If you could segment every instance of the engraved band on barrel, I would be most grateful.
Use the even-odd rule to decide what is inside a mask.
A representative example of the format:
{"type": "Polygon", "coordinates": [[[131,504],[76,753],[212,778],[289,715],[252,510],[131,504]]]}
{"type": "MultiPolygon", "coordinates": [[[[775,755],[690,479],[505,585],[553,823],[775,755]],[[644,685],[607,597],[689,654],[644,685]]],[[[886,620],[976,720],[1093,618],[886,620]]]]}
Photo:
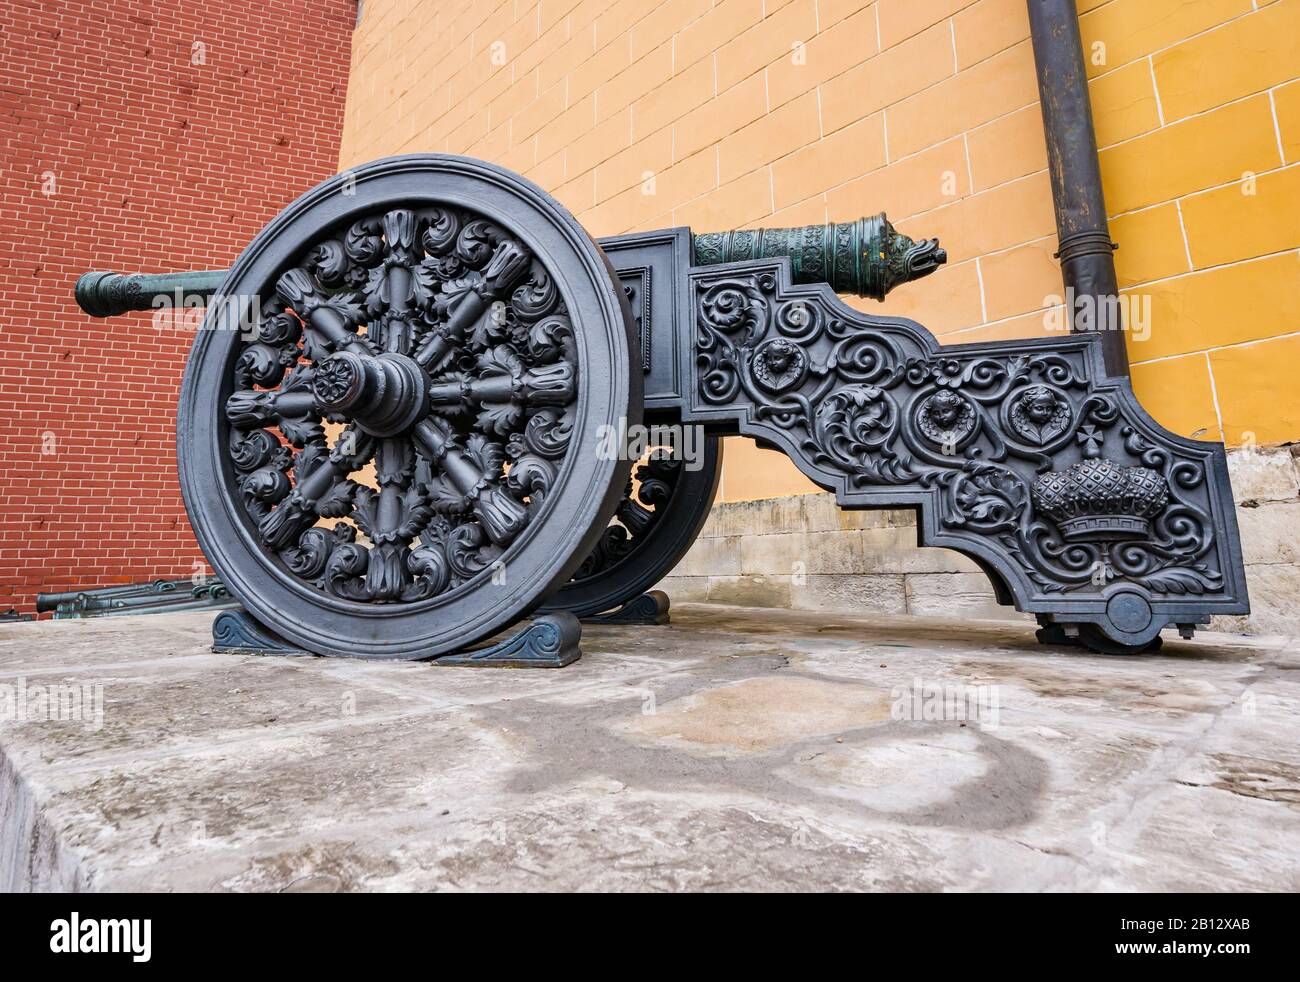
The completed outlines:
{"type": "Polygon", "coordinates": [[[836,292],[881,300],[897,285],[926,276],[948,260],[935,238],[917,242],[894,229],[884,213],[847,223],[814,224],[791,228],[763,228],[694,234],[693,239],[694,264],[700,266],[784,256],[791,260],[792,278],[797,284],[827,282],[836,292]]]}

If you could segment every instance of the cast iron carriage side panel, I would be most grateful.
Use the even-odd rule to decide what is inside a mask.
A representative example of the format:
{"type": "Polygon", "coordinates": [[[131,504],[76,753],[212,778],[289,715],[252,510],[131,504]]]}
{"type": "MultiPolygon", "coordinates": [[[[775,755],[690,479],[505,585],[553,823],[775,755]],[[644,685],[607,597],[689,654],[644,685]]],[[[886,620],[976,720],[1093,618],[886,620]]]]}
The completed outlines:
{"type": "Polygon", "coordinates": [[[1111,640],[1142,645],[1169,624],[1203,623],[1211,614],[1245,613],[1249,607],[1223,445],[1190,440],[1165,431],[1139,406],[1126,380],[1106,378],[1097,335],[945,346],[912,320],[865,315],[841,303],[826,285],[793,285],[786,260],[760,260],[691,270],[684,291],[692,307],[691,321],[677,330],[684,369],[684,420],[727,427],[782,449],[814,483],[833,491],[842,507],[918,507],[920,544],[953,548],[974,558],[993,573],[1018,608],[1064,623],[1096,624],[1111,640]]]}

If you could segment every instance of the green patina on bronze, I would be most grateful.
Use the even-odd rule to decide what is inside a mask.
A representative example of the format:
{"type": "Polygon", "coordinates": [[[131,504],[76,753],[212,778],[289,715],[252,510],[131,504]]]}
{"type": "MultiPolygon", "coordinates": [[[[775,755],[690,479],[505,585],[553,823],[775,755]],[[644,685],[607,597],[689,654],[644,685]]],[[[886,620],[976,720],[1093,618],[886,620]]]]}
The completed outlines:
{"type": "MultiPolygon", "coordinates": [[[[947,261],[946,253],[935,238],[916,241],[896,231],[884,213],[847,223],[816,224],[790,228],[765,228],[694,234],[692,238],[694,265],[704,266],[762,258],[789,257],[795,284],[829,283],[836,292],[881,300],[896,286],[926,276],[947,261]]],[[[98,318],[165,305],[186,306],[217,293],[227,270],[202,270],[178,273],[133,274],[99,271],[84,273],[76,283],[76,299],[84,311],[98,318]]]]}
{"type": "Polygon", "coordinates": [[[916,241],[894,229],[884,213],[847,223],[828,223],[789,228],[763,228],[694,234],[693,239],[694,263],[703,266],[762,258],[789,257],[795,284],[828,283],[836,292],[881,300],[897,285],[927,276],[948,258],[936,239],[916,241]]]}
{"type": "Polygon", "coordinates": [[[165,305],[180,307],[194,304],[193,297],[207,299],[218,290],[228,270],[201,270],[176,273],[150,274],[126,274],[104,271],[94,271],[83,274],[76,283],[75,294],[78,303],[85,312],[96,317],[108,317],[135,310],[146,310],[165,305]]]}

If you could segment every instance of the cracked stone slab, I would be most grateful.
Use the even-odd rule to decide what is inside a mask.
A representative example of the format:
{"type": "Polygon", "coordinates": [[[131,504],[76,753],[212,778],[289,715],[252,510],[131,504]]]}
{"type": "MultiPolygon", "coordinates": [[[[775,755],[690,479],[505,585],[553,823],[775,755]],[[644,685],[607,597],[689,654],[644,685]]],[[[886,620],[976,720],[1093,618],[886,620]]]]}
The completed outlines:
{"type": "Polygon", "coordinates": [[[1297,890],[1300,871],[1300,645],[1289,639],[1207,634],[1191,642],[1170,639],[1156,655],[1120,658],[1042,647],[1024,624],[679,604],[664,627],[587,626],[581,661],[557,671],[445,670],[421,664],[211,654],[211,612],[0,625],[0,687],[102,686],[102,719],[0,721],[0,889],[291,891],[389,890],[1297,890]]]}

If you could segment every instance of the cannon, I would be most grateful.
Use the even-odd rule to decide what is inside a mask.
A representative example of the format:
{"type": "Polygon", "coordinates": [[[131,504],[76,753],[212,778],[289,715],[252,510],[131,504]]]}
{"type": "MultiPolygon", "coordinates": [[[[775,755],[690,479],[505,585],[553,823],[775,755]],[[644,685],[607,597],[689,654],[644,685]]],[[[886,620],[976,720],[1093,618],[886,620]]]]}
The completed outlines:
{"type": "Polygon", "coordinates": [[[37,612],[52,612],[54,619],[72,619],[237,606],[218,579],[195,579],[157,580],[139,583],[52,593],[37,593],[35,605],[37,612]]]}
{"type": "Polygon", "coordinates": [[[739,433],[784,453],[844,508],[909,507],[917,511],[919,544],[953,548],[973,558],[991,579],[999,601],[1038,616],[1041,640],[1121,654],[1151,649],[1170,625],[1187,635],[1211,616],[1249,610],[1223,446],[1172,435],[1144,413],[1124,378],[1107,376],[1097,335],[943,346],[913,320],[864,314],[840,301],[837,292],[882,299],[894,286],[924,277],[947,259],[937,241],[904,237],[881,215],[848,223],[704,233],[678,228],[592,239],[562,205],[528,181],[486,161],[421,153],[375,161],[318,185],[291,204],[251,241],[230,270],[156,276],[87,272],[76,286],[79,304],[96,317],[168,303],[172,291],[208,298],[183,379],[177,421],[178,469],[186,511],[201,549],[242,611],[224,611],[214,629],[219,647],[301,651],[368,658],[435,658],[439,663],[564,664],[574,657],[578,616],[662,622],[664,600],[646,593],[687,551],[708,514],[721,466],[720,437],[739,433]],[[534,625],[489,648],[473,647],[541,611],[534,625]]]}

